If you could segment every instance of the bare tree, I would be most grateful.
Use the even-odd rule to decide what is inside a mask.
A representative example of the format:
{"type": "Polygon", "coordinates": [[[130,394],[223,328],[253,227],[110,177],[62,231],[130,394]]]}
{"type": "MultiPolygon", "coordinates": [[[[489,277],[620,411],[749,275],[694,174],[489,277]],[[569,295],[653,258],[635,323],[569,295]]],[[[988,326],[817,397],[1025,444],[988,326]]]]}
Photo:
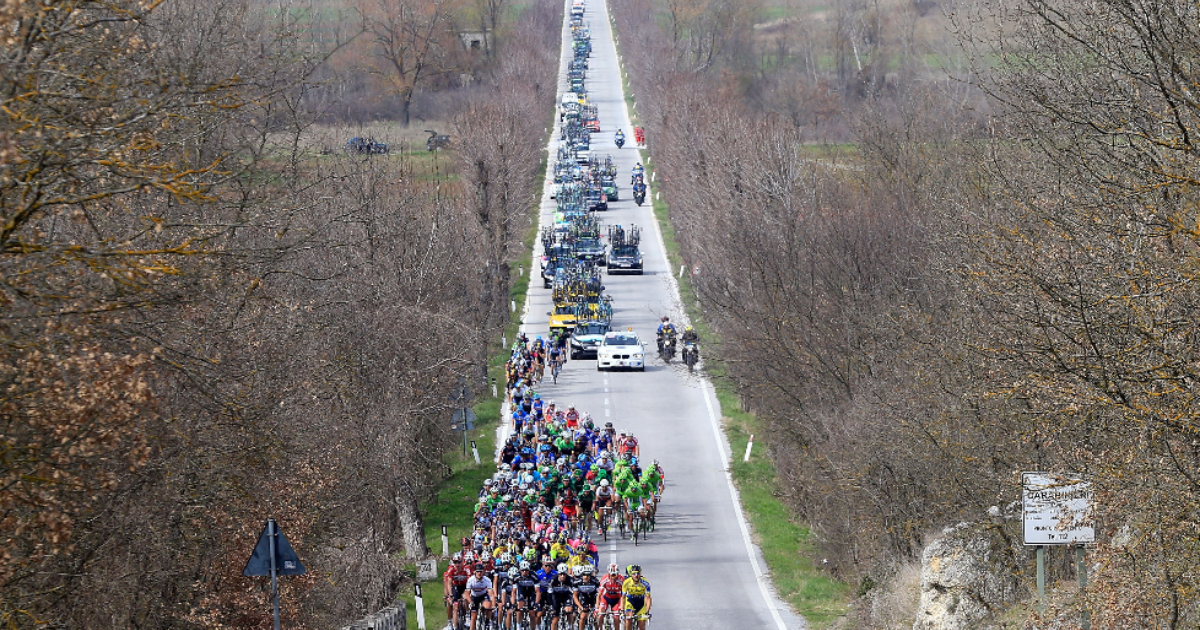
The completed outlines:
{"type": "Polygon", "coordinates": [[[410,123],[412,101],[418,89],[435,81],[444,79],[456,70],[455,52],[457,48],[453,28],[454,8],[448,0],[425,2],[413,0],[364,0],[359,9],[372,43],[375,55],[381,65],[373,71],[386,78],[392,92],[399,95],[401,102],[401,123],[406,126],[410,123]]]}

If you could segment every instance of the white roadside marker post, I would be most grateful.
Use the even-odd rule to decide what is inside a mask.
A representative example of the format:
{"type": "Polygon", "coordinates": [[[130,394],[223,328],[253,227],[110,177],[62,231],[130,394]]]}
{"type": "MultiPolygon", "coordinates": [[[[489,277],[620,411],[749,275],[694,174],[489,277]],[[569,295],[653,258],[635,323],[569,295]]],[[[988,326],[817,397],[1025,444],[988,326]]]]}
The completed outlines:
{"type": "Polygon", "coordinates": [[[754,435],[752,433],[747,445],[743,460],[744,462],[748,462],[750,457],[753,444],[754,435]]]}

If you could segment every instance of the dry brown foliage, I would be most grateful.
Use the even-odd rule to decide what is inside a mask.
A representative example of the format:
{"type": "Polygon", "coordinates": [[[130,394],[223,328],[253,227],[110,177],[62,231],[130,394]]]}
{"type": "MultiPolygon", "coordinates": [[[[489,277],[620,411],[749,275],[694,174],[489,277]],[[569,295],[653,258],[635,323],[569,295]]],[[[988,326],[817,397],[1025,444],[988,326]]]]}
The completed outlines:
{"type": "MultiPolygon", "coordinates": [[[[387,604],[402,584],[402,557],[426,554],[420,504],[445,475],[450,395],[464,384],[480,387],[486,343],[507,311],[508,277],[487,271],[507,264],[521,230],[500,231],[480,218],[472,191],[444,175],[415,169],[406,157],[320,155],[303,141],[313,119],[311,82],[340,43],[297,22],[304,10],[263,11],[251,2],[170,0],[160,3],[5,3],[6,35],[0,54],[0,419],[0,617],[9,626],[261,628],[270,615],[264,581],[239,574],[266,516],[277,517],[311,573],[284,583],[288,627],[336,627],[387,604]]],[[[553,107],[545,91],[496,116],[472,120],[482,161],[494,162],[486,139],[527,137],[553,107]]],[[[494,171],[497,184],[508,188],[505,223],[527,225],[538,155],[522,148],[494,171]]],[[[558,41],[539,18],[523,40],[536,60],[558,41]]],[[[500,63],[496,73],[526,76],[500,63]]]]}

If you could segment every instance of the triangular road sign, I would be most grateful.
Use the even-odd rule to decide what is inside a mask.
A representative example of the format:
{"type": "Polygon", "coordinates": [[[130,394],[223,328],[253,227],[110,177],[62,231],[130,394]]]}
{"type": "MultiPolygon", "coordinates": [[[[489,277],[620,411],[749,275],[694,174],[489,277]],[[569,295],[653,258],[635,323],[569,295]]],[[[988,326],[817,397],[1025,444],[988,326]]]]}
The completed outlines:
{"type": "Polygon", "coordinates": [[[243,572],[244,576],[270,576],[272,567],[271,548],[271,537],[275,537],[275,567],[278,575],[303,575],[306,571],[290,544],[273,519],[269,519],[243,572]]]}

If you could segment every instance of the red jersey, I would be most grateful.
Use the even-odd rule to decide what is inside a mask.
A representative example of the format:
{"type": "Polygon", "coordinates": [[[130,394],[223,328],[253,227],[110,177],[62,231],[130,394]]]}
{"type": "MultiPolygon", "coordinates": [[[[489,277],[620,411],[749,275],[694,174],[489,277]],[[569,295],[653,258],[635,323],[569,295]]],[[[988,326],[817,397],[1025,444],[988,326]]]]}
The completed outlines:
{"type": "Polygon", "coordinates": [[[631,436],[630,436],[619,444],[621,454],[632,453],[637,449],[638,443],[637,439],[631,436]]]}
{"type": "Polygon", "coordinates": [[[450,564],[444,574],[444,578],[449,578],[454,585],[459,586],[464,586],[472,573],[465,564],[450,564]]]}
{"type": "Polygon", "coordinates": [[[624,578],[621,576],[614,577],[607,575],[600,581],[599,588],[601,595],[608,599],[613,600],[618,599],[622,596],[624,578]]]}

